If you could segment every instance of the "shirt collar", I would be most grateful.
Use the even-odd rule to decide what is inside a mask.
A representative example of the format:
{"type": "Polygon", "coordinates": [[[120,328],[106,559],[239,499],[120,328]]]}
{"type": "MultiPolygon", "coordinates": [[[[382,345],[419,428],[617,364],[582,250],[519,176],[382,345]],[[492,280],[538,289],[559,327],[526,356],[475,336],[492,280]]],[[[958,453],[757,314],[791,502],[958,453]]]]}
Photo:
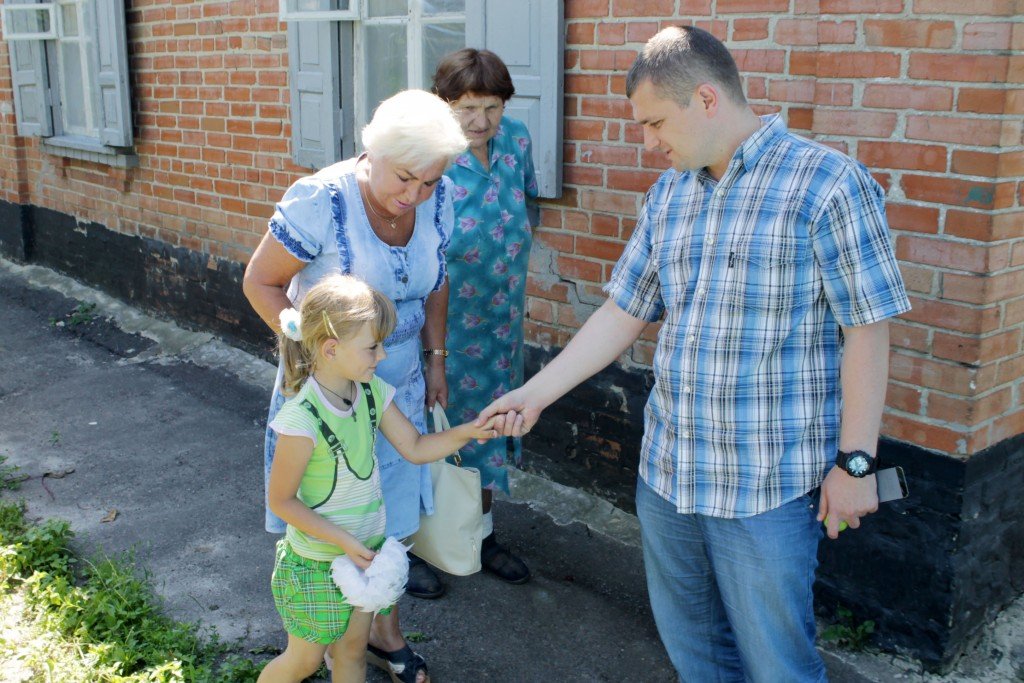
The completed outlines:
{"type": "Polygon", "coordinates": [[[754,167],[763,155],[777,140],[781,136],[787,134],[787,128],[779,114],[761,116],[761,127],[745,140],[740,146],[738,156],[742,162],[744,168],[748,171],[754,167]]]}
{"type": "MultiPolygon", "coordinates": [[[[735,152],[723,177],[734,176],[739,173],[741,168],[745,171],[750,171],[764,154],[780,137],[788,132],[786,125],[778,114],[771,114],[760,117],[761,127],[743,141],[735,152]]],[[[706,185],[714,186],[721,180],[713,178],[705,167],[696,172],[695,177],[706,185]]]]}

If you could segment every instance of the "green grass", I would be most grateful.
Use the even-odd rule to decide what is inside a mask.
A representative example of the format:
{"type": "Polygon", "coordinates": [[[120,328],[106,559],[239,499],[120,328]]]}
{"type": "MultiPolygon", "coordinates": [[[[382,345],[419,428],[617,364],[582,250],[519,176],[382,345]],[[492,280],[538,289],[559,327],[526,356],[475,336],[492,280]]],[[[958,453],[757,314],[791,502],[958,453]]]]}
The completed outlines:
{"type": "Polygon", "coordinates": [[[36,525],[26,521],[24,504],[0,501],[0,669],[11,679],[28,683],[58,681],[65,683],[163,683],[167,682],[244,683],[256,680],[261,666],[241,654],[237,647],[220,642],[215,633],[202,631],[197,624],[181,623],[164,616],[147,575],[138,572],[130,555],[86,561],[76,557],[69,545],[73,535],[67,522],[52,519],[36,525]]]}
{"type": "Polygon", "coordinates": [[[18,473],[19,468],[14,465],[7,465],[8,456],[4,455],[0,455],[0,490],[15,490],[19,489],[22,482],[26,480],[29,476],[18,473]]]}

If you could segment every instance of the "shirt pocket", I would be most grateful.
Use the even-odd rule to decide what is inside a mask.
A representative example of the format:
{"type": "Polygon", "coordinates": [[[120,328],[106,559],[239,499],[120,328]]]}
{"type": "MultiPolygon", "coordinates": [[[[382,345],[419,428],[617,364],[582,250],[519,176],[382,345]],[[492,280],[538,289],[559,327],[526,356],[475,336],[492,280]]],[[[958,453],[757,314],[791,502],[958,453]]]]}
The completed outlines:
{"type": "Polygon", "coordinates": [[[667,308],[686,305],[687,300],[687,292],[695,273],[699,272],[702,255],[699,241],[688,237],[677,237],[677,238],[663,241],[654,245],[655,254],[662,299],[667,308]]]}
{"type": "Polygon", "coordinates": [[[729,256],[730,285],[727,300],[736,308],[771,318],[792,316],[812,304],[815,296],[815,269],[810,240],[791,237],[766,237],[756,236],[733,246],[729,256]]]}

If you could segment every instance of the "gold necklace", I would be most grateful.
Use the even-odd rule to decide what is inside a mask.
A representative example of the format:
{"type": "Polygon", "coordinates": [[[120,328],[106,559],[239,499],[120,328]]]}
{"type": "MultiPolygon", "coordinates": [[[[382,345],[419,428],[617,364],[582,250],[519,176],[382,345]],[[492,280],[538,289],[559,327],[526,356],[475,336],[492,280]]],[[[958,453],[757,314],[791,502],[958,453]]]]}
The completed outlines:
{"type": "Polygon", "coordinates": [[[373,204],[375,200],[372,196],[372,192],[367,181],[364,195],[365,199],[364,204],[376,218],[385,222],[389,225],[392,231],[398,230],[396,224],[398,219],[402,216],[396,215],[390,218],[385,217],[374,208],[373,204]]]}

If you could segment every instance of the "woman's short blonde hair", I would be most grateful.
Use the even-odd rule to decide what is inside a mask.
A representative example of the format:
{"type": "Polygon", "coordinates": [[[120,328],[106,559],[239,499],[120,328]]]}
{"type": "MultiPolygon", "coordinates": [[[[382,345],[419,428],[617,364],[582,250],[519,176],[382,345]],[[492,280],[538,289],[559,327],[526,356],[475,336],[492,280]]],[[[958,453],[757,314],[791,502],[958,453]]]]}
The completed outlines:
{"type": "Polygon", "coordinates": [[[422,90],[405,90],[383,101],[375,110],[372,120],[362,129],[362,143],[368,153],[386,158],[393,163],[415,173],[425,170],[443,160],[447,166],[469,146],[455,115],[448,104],[435,95],[422,90]]]}

